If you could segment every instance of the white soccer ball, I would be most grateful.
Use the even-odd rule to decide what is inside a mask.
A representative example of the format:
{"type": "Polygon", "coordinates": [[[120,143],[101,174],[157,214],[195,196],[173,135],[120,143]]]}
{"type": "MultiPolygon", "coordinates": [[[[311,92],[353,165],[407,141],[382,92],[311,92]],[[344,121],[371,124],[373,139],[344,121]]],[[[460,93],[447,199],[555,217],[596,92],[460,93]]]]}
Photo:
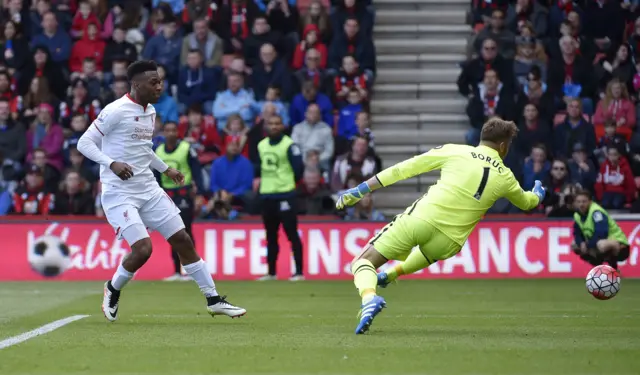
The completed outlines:
{"type": "Polygon", "coordinates": [[[68,269],[71,263],[69,248],[61,239],[55,236],[45,235],[34,240],[32,247],[29,249],[28,258],[30,264],[33,270],[46,277],[54,277],[59,275],[68,269]]]}
{"type": "Polygon", "coordinates": [[[612,298],[617,294],[620,289],[621,278],[619,272],[613,268],[607,265],[600,265],[593,268],[588,274],[586,278],[586,285],[588,292],[598,299],[603,300],[607,300],[612,298]]]}

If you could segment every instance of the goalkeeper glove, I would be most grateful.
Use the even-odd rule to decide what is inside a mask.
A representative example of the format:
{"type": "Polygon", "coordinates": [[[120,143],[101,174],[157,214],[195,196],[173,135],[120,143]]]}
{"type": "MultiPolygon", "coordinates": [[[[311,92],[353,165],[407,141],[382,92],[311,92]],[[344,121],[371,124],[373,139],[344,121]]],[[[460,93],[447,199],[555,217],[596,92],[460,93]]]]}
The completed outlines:
{"type": "Polygon", "coordinates": [[[546,194],[546,192],[542,185],[541,181],[537,180],[535,180],[534,186],[532,190],[533,193],[538,196],[540,204],[543,200],[546,194]]]}
{"type": "Polygon", "coordinates": [[[365,181],[356,187],[338,193],[338,199],[336,203],[336,208],[341,210],[348,206],[352,206],[362,199],[366,194],[371,192],[370,188],[365,181]]]}

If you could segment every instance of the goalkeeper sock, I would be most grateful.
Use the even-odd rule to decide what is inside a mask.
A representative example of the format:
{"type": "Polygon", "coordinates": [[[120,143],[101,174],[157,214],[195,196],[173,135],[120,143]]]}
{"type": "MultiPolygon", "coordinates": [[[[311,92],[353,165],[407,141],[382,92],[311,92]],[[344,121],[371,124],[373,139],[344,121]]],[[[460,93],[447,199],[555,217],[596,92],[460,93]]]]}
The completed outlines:
{"type": "Polygon", "coordinates": [[[391,270],[387,273],[389,281],[395,281],[399,276],[412,274],[429,266],[434,263],[427,260],[421,251],[412,251],[405,261],[402,263],[397,265],[391,270]]]}
{"type": "Polygon", "coordinates": [[[364,304],[370,301],[376,295],[377,275],[376,269],[370,261],[365,259],[361,259],[352,264],[352,273],[354,277],[354,283],[359,292],[359,293],[362,298],[362,303],[364,304]]]}

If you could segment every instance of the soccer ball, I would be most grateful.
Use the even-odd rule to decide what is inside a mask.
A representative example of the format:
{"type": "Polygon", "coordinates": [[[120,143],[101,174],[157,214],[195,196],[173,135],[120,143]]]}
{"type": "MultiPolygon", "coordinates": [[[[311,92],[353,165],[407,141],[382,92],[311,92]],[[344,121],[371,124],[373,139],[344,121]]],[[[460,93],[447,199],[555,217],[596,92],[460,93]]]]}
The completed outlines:
{"type": "Polygon", "coordinates": [[[71,264],[69,248],[61,239],[55,236],[45,235],[34,240],[32,247],[29,249],[28,258],[30,264],[33,270],[46,277],[54,277],[63,273],[71,264]]]}
{"type": "Polygon", "coordinates": [[[588,274],[586,278],[586,285],[588,292],[592,294],[596,298],[602,300],[607,300],[612,298],[617,294],[620,289],[620,285],[621,281],[619,272],[613,268],[607,265],[600,265],[593,268],[588,274]]]}

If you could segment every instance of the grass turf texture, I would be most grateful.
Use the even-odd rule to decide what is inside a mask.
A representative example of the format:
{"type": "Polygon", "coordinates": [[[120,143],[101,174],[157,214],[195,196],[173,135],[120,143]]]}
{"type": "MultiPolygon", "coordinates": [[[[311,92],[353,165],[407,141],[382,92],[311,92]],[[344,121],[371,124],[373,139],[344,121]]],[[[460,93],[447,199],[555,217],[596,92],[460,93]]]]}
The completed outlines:
{"type": "Polygon", "coordinates": [[[354,334],[359,300],[351,282],[324,282],[218,283],[221,290],[230,295],[230,300],[248,309],[248,315],[236,321],[225,317],[211,318],[204,309],[204,301],[194,283],[156,283],[134,282],[123,291],[118,321],[112,324],[105,321],[100,310],[102,283],[0,283],[0,340],[28,331],[55,320],[77,314],[88,314],[92,316],[50,333],[0,351],[0,375],[49,374],[126,375],[149,374],[362,374],[367,373],[406,374],[510,374],[637,374],[640,367],[640,280],[624,279],[620,294],[611,301],[599,301],[587,294],[582,280],[403,281],[382,291],[389,305],[375,321],[369,334],[360,337],[354,334]]]}

